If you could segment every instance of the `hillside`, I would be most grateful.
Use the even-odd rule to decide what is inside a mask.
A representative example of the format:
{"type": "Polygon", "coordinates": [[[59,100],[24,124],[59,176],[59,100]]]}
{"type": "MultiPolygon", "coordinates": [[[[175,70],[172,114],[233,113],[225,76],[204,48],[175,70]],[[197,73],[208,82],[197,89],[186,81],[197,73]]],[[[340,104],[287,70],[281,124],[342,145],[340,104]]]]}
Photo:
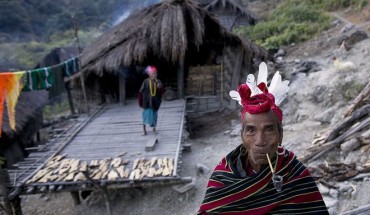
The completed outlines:
{"type": "Polygon", "coordinates": [[[0,1],[0,50],[9,50],[8,52],[0,51],[0,69],[5,70],[20,70],[33,68],[48,52],[57,47],[70,46],[77,46],[74,34],[75,29],[79,31],[80,42],[82,47],[91,42],[100,34],[110,28],[131,11],[158,2],[158,0],[99,0],[95,1],[81,0],[76,1],[64,0],[53,1],[51,0],[18,0],[14,1],[0,1]]]}

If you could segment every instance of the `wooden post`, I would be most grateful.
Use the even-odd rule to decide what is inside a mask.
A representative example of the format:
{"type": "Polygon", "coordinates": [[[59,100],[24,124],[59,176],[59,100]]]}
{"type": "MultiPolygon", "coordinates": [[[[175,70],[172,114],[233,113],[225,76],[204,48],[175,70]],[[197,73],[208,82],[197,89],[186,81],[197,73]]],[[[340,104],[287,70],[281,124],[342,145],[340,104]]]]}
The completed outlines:
{"type": "Polygon", "coordinates": [[[13,198],[14,199],[9,199],[8,187],[7,185],[9,181],[9,177],[8,173],[5,169],[1,169],[1,166],[0,168],[0,196],[2,197],[4,204],[5,205],[0,205],[3,210],[4,210],[6,214],[13,215],[11,214],[18,215],[22,215],[21,199],[18,195],[13,198]]]}
{"type": "Polygon", "coordinates": [[[7,171],[4,169],[0,169],[0,195],[3,199],[4,204],[3,207],[1,207],[6,213],[10,215],[13,214],[13,213],[10,201],[8,198],[8,193],[7,184],[9,180],[9,177],[7,171]]]}
{"type": "Polygon", "coordinates": [[[79,192],[77,191],[74,191],[70,192],[75,206],[79,205],[81,202],[79,195],[79,192]]]}
{"type": "Polygon", "coordinates": [[[180,60],[178,65],[177,78],[178,94],[179,98],[184,98],[184,61],[185,59],[183,58],[181,59],[180,60]]]}
{"type": "Polygon", "coordinates": [[[64,82],[66,91],[67,93],[68,100],[71,112],[74,116],[75,112],[75,111],[72,97],[70,85],[70,82],[65,80],[64,82]]]}
{"type": "MultiPolygon", "coordinates": [[[[79,41],[78,30],[78,24],[74,16],[71,16],[73,24],[75,36],[77,44],[77,45],[79,56],[79,68],[81,65],[81,63],[80,59],[82,50],[81,49],[79,41]]],[[[80,71],[80,67],[79,70],[81,83],[83,94],[87,109],[88,114],[90,115],[90,110],[88,102],[85,88],[84,77],[82,71],[80,71]]]]}
{"type": "Polygon", "coordinates": [[[124,105],[126,104],[126,94],[125,77],[123,71],[122,71],[120,72],[119,73],[119,99],[121,104],[124,105]]]}
{"type": "Polygon", "coordinates": [[[221,64],[221,105],[223,105],[223,98],[224,94],[223,96],[224,92],[223,92],[224,90],[224,81],[223,77],[224,79],[223,75],[224,71],[223,70],[224,64],[223,66],[224,61],[222,59],[221,64]]]}
{"type": "Polygon", "coordinates": [[[21,206],[21,198],[18,196],[16,196],[11,202],[13,209],[13,211],[14,215],[21,215],[23,214],[21,206]]]}

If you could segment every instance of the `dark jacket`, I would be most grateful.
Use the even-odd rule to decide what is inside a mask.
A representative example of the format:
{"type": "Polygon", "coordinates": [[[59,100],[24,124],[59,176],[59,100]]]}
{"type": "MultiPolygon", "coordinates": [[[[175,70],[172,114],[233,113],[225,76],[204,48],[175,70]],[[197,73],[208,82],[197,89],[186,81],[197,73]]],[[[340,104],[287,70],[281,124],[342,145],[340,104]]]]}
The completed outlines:
{"type": "Polygon", "coordinates": [[[138,98],[139,106],[145,109],[149,108],[153,108],[157,112],[159,108],[160,107],[162,98],[162,94],[164,93],[165,89],[163,85],[159,79],[152,81],[148,78],[143,82],[139,91],[139,96],[138,98]],[[149,80],[150,82],[151,81],[152,92],[150,92],[149,80]],[[154,93],[154,96],[150,94],[154,93]]]}

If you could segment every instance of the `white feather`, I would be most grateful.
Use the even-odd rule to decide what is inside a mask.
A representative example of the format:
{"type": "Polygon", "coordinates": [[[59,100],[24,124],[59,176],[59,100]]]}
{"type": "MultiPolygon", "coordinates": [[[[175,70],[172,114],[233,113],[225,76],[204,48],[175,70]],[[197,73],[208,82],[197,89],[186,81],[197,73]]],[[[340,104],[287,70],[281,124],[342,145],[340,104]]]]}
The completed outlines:
{"type": "Polygon", "coordinates": [[[241,99],[240,95],[237,91],[233,90],[229,92],[230,97],[235,100],[238,101],[239,104],[242,105],[241,103],[241,99]]]}
{"type": "Polygon", "coordinates": [[[269,87],[268,88],[269,92],[275,97],[275,103],[278,107],[281,103],[286,97],[289,90],[289,85],[288,87],[289,81],[285,80],[286,81],[282,81],[282,78],[279,72],[276,72],[274,75],[269,87]]]}
{"type": "Polygon", "coordinates": [[[272,91],[273,93],[275,89],[279,82],[281,82],[281,76],[279,72],[277,71],[274,75],[270,83],[268,88],[269,92],[273,94],[272,91]]]}
{"type": "Polygon", "coordinates": [[[264,83],[267,85],[267,79],[268,73],[267,64],[265,62],[261,62],[263,63],[260,63],[259,67],[259,71],[258,75],[257,84],[258,85],[263,82],[264,83]]]}
{"type": "Polygon", "coordinates": [[[251,91],[251,96],[255,96],[254,95],[262,93],[262,91],[257,87],[254,75],[253,74],[249,74],[247,77],[247,79],[246,83],[250,89],[251,91]]]}
{"type": "MultiPolygon", "coordinates": [[[[276,72],[274,75],[268,88],[269,93],[271,93],[275,98],[275,104],[279,106],[281,103],[286,97],[289,90],[289,81],[285,80],[286,81],[282,81],[282,78],[279,72],[276,72]]],[[[255,77],[253,74],[249,74],[247,77],[246,85],[247,84],[251,91],[251,96],[255,96],[253,95],[264,93],[258,88],[258,84],[262,83],[263,82],[267,84],[267,79],[268,75],[267,64],[263,62],[259,65],[259,71],[258,75],[257,84],[256,81],[255,77]]],[[[241,99],[240,95],[237,91],[233,90],[229,92],[229,94],[232,99],[236,100],[241,106],[241,99]]]]}

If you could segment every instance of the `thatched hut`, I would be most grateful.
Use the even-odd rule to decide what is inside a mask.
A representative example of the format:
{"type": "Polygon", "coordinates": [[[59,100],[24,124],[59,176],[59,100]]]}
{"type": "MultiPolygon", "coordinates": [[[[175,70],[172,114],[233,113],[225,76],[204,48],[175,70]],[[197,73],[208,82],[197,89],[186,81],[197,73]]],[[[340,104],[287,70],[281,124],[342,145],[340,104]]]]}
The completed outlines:
{"type": "Polygon", "coordinates": [[[268,57],[267,52],[254,44],[233,34],[223,27],[213,15],[203,8],[197,2],[190,0],[167,0],[140,10],[134,13],[118,25],[98,38],[83,50],[81,57],[81,63],[82,73],[88,86],[93,84],[95,80],[108,75],[114,76],[119,82],[120,101],[124,101],[126,94],[130,95],[137,92],[144,77],[141,69],[150,64],[157,67],[159,71],[159,77],[166,86],[171,86],[181,99],[186,96],[211,94],[226,104],[235,105],[229,100],[228,91],[237,87],[238,83],[245,79],[244,74],[251,70],[252,60],[256,58],[264,60],[268,57]],[[212,88],[206,92],[201,89],[212,88]],[[137,68],[135,70],[129,68],[137,68]]]}
{"type": "Polygon", "coordinates": [[[32,92],[22,92],[18,100],[16,107],[16,113],[15,117],[16,123],[16,127],[14,132],[10,127],[7,111],[5,106],[3,115],[2,134],[0,138],[0,156],[5,157],[7,162],[7,166],[9,167],[13,164],[23,159],[27,155],[25,149],[26,147],[30,147],[34,145],[34,141],[38,141],[40,137],[37,137],[37,133],[42,127],[43,119],[42,110],[43,106],[47,103],[48,99],[48,91],[34,91],[32,92]]]}
{"type": "Polygon", "coordinates": [[[217,18],[220,22],[222,26],[224,26],[227,30],[231,31],[237,27],[242,26],[255,25],[258,19],[256,15],[255,15],[245,7],[239,4],[234,0],[199,0],[200,5],[210,12],[216,15],[217,18]]]}

